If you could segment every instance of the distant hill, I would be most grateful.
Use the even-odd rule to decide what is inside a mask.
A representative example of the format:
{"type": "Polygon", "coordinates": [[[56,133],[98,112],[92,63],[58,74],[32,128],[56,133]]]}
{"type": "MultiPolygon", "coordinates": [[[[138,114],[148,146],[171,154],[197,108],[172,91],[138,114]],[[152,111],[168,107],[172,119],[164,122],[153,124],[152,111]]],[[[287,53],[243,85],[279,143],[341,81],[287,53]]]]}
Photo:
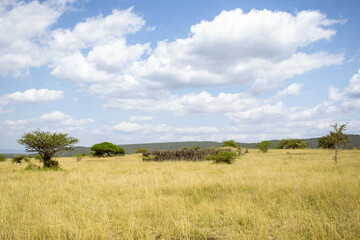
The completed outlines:
{"type": "MultiPolygon", "coordinates": [[[[176,142],[154,143],[131,144],[121,145],[117,146],[124,148],[127,154],[131,154],[136,152],[136,150],[140,148],[144,148],[150,150],[171,150],[180,149],[186,147],[198,146],[202,149],[212,147],[214,146],[217,147],[223,146],[221,142],[205,141],[189,141],[187,142],[176,142]]],[[[90,154],[90,147],[75,147],[74,150],[70,151],[59,152],[56,156],[61,157],[68,157],[73,156],[78,153],[83,153],[90,154]]],[[[347,149],[351,149],[355,147],[360,148],[360,135],[348,134],[349,142],[344,148],[347,149]]],[[[310,138],[308,139],[303,139],[308,143],[310,148],[317,148],[318,142],[318,138],[310,138]]],[[[243,148],[255,148],[256,143],[240,143],[243,148]]],[[[12,150],[0,150],[0,152],[6,153],[6,155],[23,153],[25,151],[8,152],[12,150]]],[[[277,146],[280,140],[270,140],[273,146],[277,146]]]]}

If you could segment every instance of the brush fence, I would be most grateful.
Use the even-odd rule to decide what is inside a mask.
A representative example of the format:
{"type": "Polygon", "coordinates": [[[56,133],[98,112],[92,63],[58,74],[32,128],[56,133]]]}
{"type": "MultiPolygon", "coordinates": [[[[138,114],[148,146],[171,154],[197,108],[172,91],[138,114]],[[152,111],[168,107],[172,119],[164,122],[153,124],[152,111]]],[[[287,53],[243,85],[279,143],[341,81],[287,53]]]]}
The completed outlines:
{"type": "Polygon", "coordinates": [[[202,161],[206,160],[206,156],[214,154],[220,151],[232,151],[229,149],[204,149],[202,150],[198,149],[199,150],[191,149],[182,149],[180,150],[176,150],[162,151],[158,150],[143,152],[142,155],[143,157],[143,161],[197,161],[202,161]]]}

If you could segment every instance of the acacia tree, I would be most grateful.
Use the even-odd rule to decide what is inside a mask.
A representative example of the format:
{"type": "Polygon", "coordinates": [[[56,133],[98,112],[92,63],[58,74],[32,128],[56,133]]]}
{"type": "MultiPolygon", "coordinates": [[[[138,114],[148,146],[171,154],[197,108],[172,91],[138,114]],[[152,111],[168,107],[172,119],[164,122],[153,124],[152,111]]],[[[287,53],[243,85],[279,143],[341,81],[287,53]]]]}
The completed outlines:
{"type": "Polygon", "coordinates": [[[342,132],[346,130],[347,123],[345,124],[339,125],[336,123],[334,124],[329,125],[332,127],[333,127],[334,131],[330,131],[330,135],[329,133],[330,138],[334,141],[335,145],[334,144],[335,150],[335,154],[334,159],[336,164],[338,159],[337,157],[339,145],[343,145],[349,141],[347,135],[346,135],[342,132]]]}
{"type": "Polygon", "coordinates": [[[25,146],[27,152],[36,152],[42,157],[39,159],[43,164],[43,168],[49,168],[53,167],[57,168],[59,164],[57,160],[53,160],[52,158],[57,151],[72,150],[73,148],[73,144],[80,142],[78,139],[71,137],[66,133],[53,133],[37,130],[29,133],[25,133],[17,142],[25,146]]]}
{"type": "Polygon", "coordinates": [[[107,142],[103,142],[103,143],[96,144],[91,147],[91,151],[93,151],[93,155],[97,156],[101,156],[105,155],[109,156],[114,155],[123,155],[125,154],[125,150],[111,143],[107,142]]]}
{"type": "Polygon", "coordinates": [[[272,144],[268,141],[262,141],[256,144],[256,148],[265,153],[266,151],[267,153],[268,149],[271,145],[272,144]]]}
{"type": "Polygon", "coordinates": [[[225,147],[229,147],[238,148],[239,146],[239,144],[234,141],[236,140],[226,140],[228,141],[223,141],[223,145],[221,146],[225,147]]]}

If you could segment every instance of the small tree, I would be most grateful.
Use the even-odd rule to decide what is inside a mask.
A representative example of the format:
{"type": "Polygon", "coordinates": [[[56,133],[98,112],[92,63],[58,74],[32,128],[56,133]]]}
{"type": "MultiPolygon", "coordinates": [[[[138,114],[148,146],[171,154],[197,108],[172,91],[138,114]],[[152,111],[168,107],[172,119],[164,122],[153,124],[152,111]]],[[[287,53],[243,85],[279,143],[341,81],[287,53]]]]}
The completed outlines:
{"type": "Polygon", "coordinates": [[[6,160],[6,156],[4,154],[0,154],[0,162],[2,162],[6,160]]]}
{"type": "Polygon", "coordinates": [[[347,123],[345,124],[339,125],[337,123],[329,125],[332,127],[333,127],[334,131],[330,131],[330,133],[329,135],[331,138],[335,143],[335,154],[334,159],[336,164],[338,159],[337,157],[338,149],[340,145],[344,145],[345,143],[349,142],[347,135],[346,136],[343,132],[344,130],[345,132],[347,123]]]}
{"type": "Polygon", "coordinates": [[[223,141],[223,145],[221,146],[226,147],[230,147],[237,148],[239,147],[238,143],[235,142],[235,140],[226,140],[228,141],[223,141]]]}
{"type": "Polygon", "coordinates": [[[215,163],[222,163],[233,164],[237,157],[237,154],[234,152],[224,151],[220,151],[214,154],[210,155],[209,154],[206,158],[207,160],[211,160],[215,163]]]}
{"type": "Polygon", "coordinates": [[[333,138],[333,137],[330,136],[330,133],[329,135],[321,137],[318,140],[318,148],[327,149],[335,149],[335,142],[333,138]]]}
{"type": "Polygon", "coordinates": [[[136,153],[141,153],[149,151],[148,150],[144,148],[140,148],[136,150],[136,153]]]}
{"type": "Polygon", "coordinates": [[[97,156],[101,156],[105,155],[109,156],[116,155],[123,155],[125,154],[125,150],[111,143],[107,142],[103,142],[103,143],[96,144],[91,147],[91,151],[93,151],[93,155],[97,156]]]}
{"type": "Polygon", "coordinates": [[[267,153],[268,149],[271,145],[272,144],[268,141],[261,141],[261,142],[256,144],[256,148],[265,153],[266,151],[267,153]]]}
{"type": "Polygon", "coordinates": [[[40,161],[43,162],[43,168],[57,168],[59,164],[57,160],[53,160],[52,158],[57,151],[72,150],[74,144],[80,141],[75,138],[71,137],[66,133],[53,133],[37,130],[32,132],[24,134],[21,139],[18,140],[18,143],[25,146],[27,152],[37,152],[41,157],[40,161]]]}
{"type": "Polygon", "coordinates": [[[304,149],[308,147],[308,145],[306,141],[299,139],[283,139],[277,144],[279,145],[275,148],[282,149],[304,149]]]}
{"type": "Polygon", "coordinates": [[[24,159],[25,162],[30,162],[30,160],[28,156],[24,155],[19,155],[21,156],[16,156],[12,158],[12,162],[20,165],[24,159]]]}

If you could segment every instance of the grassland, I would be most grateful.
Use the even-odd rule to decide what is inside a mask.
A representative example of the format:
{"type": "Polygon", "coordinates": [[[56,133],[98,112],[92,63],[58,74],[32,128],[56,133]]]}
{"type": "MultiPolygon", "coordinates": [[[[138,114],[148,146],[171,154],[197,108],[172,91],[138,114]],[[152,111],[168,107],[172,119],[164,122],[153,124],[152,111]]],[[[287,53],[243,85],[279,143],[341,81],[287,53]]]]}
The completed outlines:
{"type": "Polygon", "coordinates": [[[232,165],[216,164],[209,162],[142,162],[139,154],[113,158],[84,158],[80,163],[74,158],[58,158],[64,171],[24,171],[24,166],[19,166],[6,162],[0,162],[0,239],[359,239],[360,232],[360,151],[346,150],[340,153],[339,163],[335,165],[332,159],[332,152],[323,150],[270,150],[266,155],[255,150],[251,150],[232,165]]]}

